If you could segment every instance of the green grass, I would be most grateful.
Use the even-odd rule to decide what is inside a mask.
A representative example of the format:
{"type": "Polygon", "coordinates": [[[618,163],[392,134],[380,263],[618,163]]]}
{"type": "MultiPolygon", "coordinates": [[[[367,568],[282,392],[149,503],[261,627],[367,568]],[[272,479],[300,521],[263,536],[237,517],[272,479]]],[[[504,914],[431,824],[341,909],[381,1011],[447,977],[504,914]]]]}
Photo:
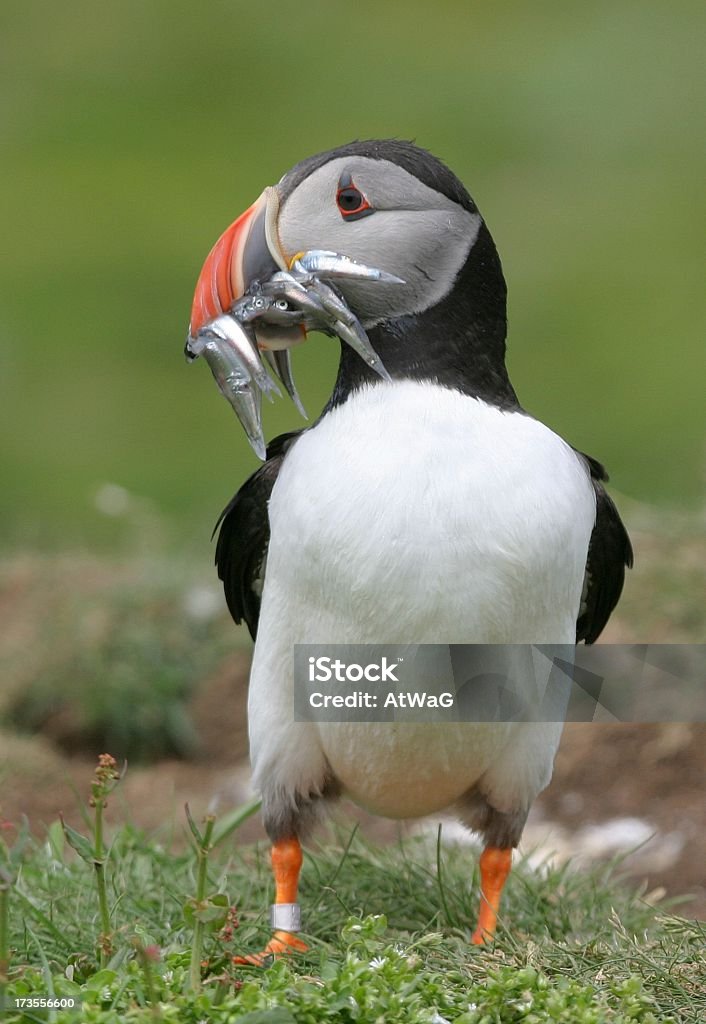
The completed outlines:
{"type": "MultiPolygon", "coordinates": [[[[236,846],[230,834],[210,855],[200,901],[197,858],[168,832],[149,837],[126,825],[114,832],[105,870],[112,927],[112,959],[100,968],[99,935],[102,931],[92,867],[73,855],[58,824],[50,827],[46,842],[28,844],[13,858],[8,852],[15,834],[5,826],[4,867],[10,915],[9,998],[37,995],[80,996],[84,1002],[82,1015],[8,1012],[7,1022],[80,1020],[104,1024],[161,1020],[185,1022],[242,1020],[246,1024],[307,1024],[324,1020],[415,1024],[565,1021],[569,1024],[698,1022],[706,1015],[704,924],[658,913],[638,896],[623,888],[607,868],[577,872],[568,867],[535,873],[519,863],[508,881],[500,930],[495,945],[482,949],[468,945],[469,925],[479,894],[475,852],[414,839],[384,850],[372,847],[355,834],[334,835],[306,855],[300,890],[310,951],[264,969],[233,966],[231,956],[260,949],[268,934],[266,922],[272,886],[265,848],[236,846]],[[196,920],[203,935],[202,980],[194,986],[192,955],[196,920]]],[[[233,830],[236,818],[219,826],[233,830]]]]}

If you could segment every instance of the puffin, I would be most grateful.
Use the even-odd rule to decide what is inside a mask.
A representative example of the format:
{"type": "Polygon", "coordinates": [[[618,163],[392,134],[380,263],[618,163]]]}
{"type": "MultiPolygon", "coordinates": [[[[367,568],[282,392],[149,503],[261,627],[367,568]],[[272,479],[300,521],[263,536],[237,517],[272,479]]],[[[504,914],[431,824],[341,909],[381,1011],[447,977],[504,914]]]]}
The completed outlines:
{"type": "MultiPolygon", "coordinates": [[[[305,950],[298,897],[303,842],[328,807],[343,795],[369,812],[397,820],[451,811],[484,841],[480,861],[480,907],[471,943],[486,944],[495,936],[501,895],[531,804],[551,778],[561,722],[295,722],[293,711],[293,652],[296,644],[591,644],[598,638],[620,596],[633,557],[629,536],[605,487],[606,473],[600,462],[578,451],[522,407],[506,371],[506,285],[497,249],[484,219],[463,184],[441,160],[410,141],[384,139],[349,143],[300,161],[230,226],[210,253],[197,283],[190,332],[227,310],[255,281],[291,267],[303,252],[324,249],[384,270],[385,281],[340,280],[337,290],[360,322],[386,371],[384,376],[344,342],[332,395],[313,425],[277,437],[267,445],[265,461],[240,488],[217,522],[216,566],[234,622],[245,622],[255,642],[249,683],[248,710],[252,781],[262,798],[262,817],[270,842],[275,888],[270,940],[262,951],[239,959],[260,966],[283,953],[305,950]]],[[[272,349],[304,340],[305,330],[281,331],[272,349]]],[[[268,349],[266,331],[257,342],[268,349]]]]}

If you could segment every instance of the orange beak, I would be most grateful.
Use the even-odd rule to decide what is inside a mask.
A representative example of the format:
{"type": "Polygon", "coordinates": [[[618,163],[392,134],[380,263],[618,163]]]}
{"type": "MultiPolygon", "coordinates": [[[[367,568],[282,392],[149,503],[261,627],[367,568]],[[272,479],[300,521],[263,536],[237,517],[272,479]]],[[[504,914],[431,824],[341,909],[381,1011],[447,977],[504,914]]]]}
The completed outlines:
{"type": "Polygon", "coordinates": [[[228,311],[236,300],[240,298],[254,280],[265,280],[279,269],[287,269],[286,259],[281,253],[277,236],[277,217],[279,210],[279,197],[276,187],[268,187],[257,200],[226,229],[209,253],[198,278],[192,305],[189,334],[193,339],[205,323],[228,311]]]}

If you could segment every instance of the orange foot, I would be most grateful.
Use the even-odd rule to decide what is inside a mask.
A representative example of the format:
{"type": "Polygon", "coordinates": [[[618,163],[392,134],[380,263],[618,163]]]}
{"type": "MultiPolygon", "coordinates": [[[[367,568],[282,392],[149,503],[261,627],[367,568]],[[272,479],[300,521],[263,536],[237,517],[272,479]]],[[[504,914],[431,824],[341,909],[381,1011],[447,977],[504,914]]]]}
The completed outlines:
{"type": "Polygon", "coordinates": [[[252,965],[262,967],[266,966],[274,959],[297,952],[305,952],[308,948],[305,942],[292,933],[284,931],[276,931],[264,950],[260,953],[243,957],[237,956],[233,957],[233,963],[252,965]]]}
{"type": "Polygon", "coordinates": [[[481,880],[481,902],[477,926],[471,938],[471,943],[475,945],[483,945],[493,940],[497,925],[497,919],[502,891],[511,867],[512,857],[512,849],[487,846],[482,853],[479,861],[481,880]]]}

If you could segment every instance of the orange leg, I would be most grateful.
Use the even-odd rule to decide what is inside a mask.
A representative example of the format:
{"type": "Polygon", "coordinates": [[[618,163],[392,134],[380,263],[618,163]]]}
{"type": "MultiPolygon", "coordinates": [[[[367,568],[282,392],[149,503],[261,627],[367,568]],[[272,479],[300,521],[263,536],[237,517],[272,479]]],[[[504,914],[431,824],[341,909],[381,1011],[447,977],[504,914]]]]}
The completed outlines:
{"type": "MultiPolygon", "coordinates": [[[[275,904],[297,904],[298,883],[303,857],[300,843],[297,837],[276,842],[271,849],[271,859],[275,882],[275,904]]],[[[263,966],[269,957],[275,957],[295,951],[305,951],[308,947],[295,933],[283,930],[276,930],[262,953],[243,957],[234,957],[232,962],[263,966]]]]}
{"type": "Polygon", "coordinates": [[[512,849],[488,846],[482,852],[479,863],[481,878],[481,900],[477,927],[471,938],[472,943],[478,945],[486,943],[494,937],[502,891],[511,868],[512,856],[512,849]]]}

